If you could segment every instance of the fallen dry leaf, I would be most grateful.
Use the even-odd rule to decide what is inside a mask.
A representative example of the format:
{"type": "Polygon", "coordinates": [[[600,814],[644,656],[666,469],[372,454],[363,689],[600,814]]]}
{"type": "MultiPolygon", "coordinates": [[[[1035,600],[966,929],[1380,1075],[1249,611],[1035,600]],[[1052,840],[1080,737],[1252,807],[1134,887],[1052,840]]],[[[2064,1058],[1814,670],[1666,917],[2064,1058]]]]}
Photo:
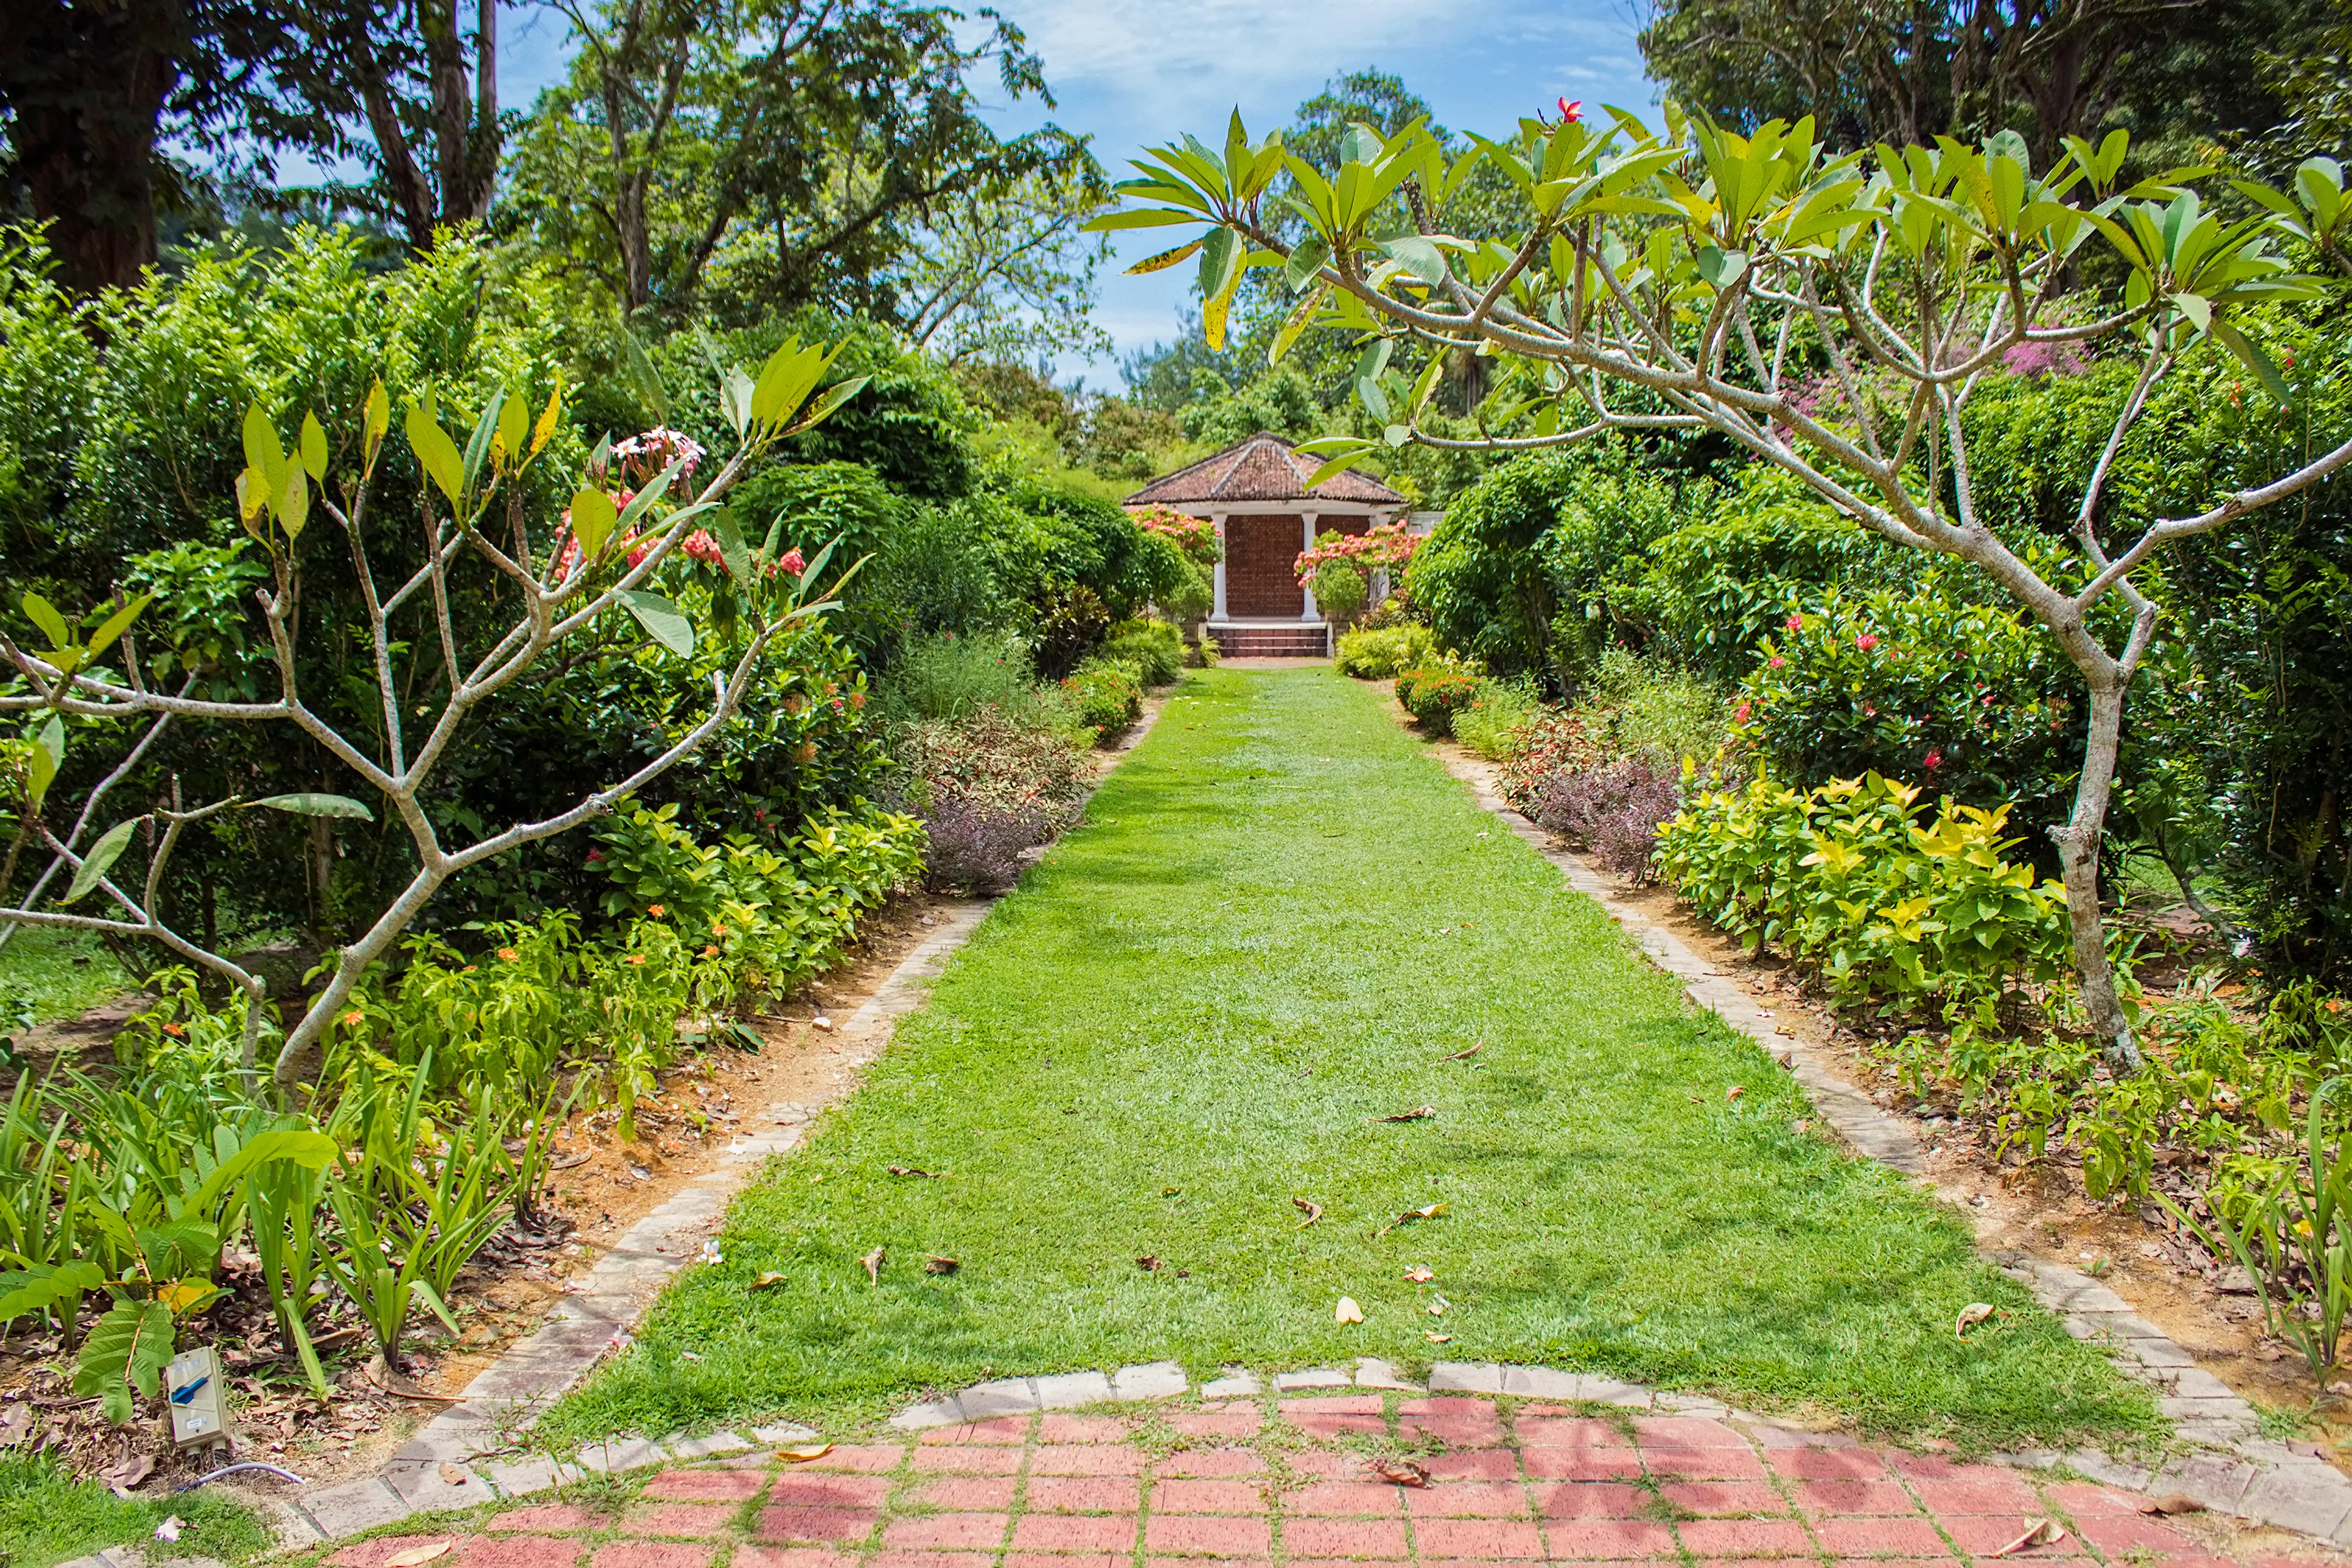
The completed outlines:
{"type": "Polygon", "coordinates": [[[170,1515],[155,1528],[155,1538],[168,1542],[177,1542],[185,1524],[176,1514],[170,1515]]]}
{"type": "Polygon", "coordinates": [[[869,1284],[878,1286],[878,1271],[886,1255],[884,1247],[878,1246],[860,1260],[869,1276],[869,1284]]]}
{"type": "Polygon", "coordinates": [[[811,1020],[813,1027],[820,1031],[830,1032],[835,1026],[834,1022],[828,1016],[817,1016],[811,1020]]]}
{"type": "Polygon", "coordinates": [[[1980,1302],[1973,1302],[1965,1306],[1958,1314],[1955,1325],[1956,1338],[1962,1338],[1969,1328],[1990,1318],[1996,1310],[1992,1305],[1980,1302]]]}
{"type": "Polygon", "coordinates": [[[467,1485],[470,1479],[467,1472],[456,1465],[445,1461],[438,1464],[438,1473],[441,1479],[446,1484],[454,1486],[467,1485]]]}
{"type": "Polygon", "coordinates": [[[155,1468],[155,1459],[150,1453],[129,1453],[102,1474],[118,1496],[128,1496],[130,1489],[137,1487],[152,1474],[155,1468]]]}
{"type": "Polygon", "coordinates": [[[1793,1036],[1796,1032],[1788,1026],[1777,1023],[1774,1026],[1774,1034],[1783,1036],[1793,1036]]]}
{"type": "Polygon", "coordinates": [[[1409,1122],[1433,1118],[1437,1112],[1433,1106],[1424,1105],[1409,1111],[1369,1120],[1375,1122],[1389,1123],[1409,1122]]]}
{"type": "Polygon", "coordinates": [[[1429,1315],[1435,1317],[1443,1317],[1450,1309],[1450,1303],[1440,1294],[1435,1297],[1426,1310],[1429,1315]]]}
{"type": "Polygon", "coordinates": [[[1727,1101],[1737,1100],[1744,1094],[1744,1087],[1739,1085],[1732,1085],[1727,1090],[1725,1096],[1727,1101]]]}
{"type": "Polygon", "coordinates": [[[2026,1529],[2020,1535],[1989,1555],[1998,1558],[2042,1545],[2053,1544],[2066,1538],[2066,1531],[2046,1518],[2030,1518],[2025,1521],[2026,1529]]]}
{"type": "Polygon", "coordinates": [[[1791,1123],[1791,1129],[1793,1132],[1800,1134],[1808,1132],[1811,1125],[1811,1119],[1800,1119],[1791,1123]]]}
{"type": "Polygon", "coordinates": [[[393,1555],[383,1560],[384,1568],[419,1568],[422,1564],[439,1559],[453,1550],[454,1541],[443,1541],[409,1549],[393,1555]]]}
{"type": "Polygon", "coordinates": [[[1302,1211],[1307,1216],[1293,1228],[1303,1229],[1317,1223],[1324,1215],[1324,1209],[1320,1205],[1302,1197],[1295,1197],[1292,1201],[1295,1206],[1302,1211]]]}
{"type": "Polygon", "coordinates": [[[34,1411],[28,1404],[12,1404],[4,1414],[0,1414],[0,1447],[17,1446],[30,1436],[34,1423],[34,1411]]]}
{"type": "Polygon", "coordinates": [[[2172,1493],[2158,1498],[2141,1498],[2137,1504],[2138,1511],[2148,1514],[2173,1515],[2206,1511],[2207,1504],[2181,1493],[2172,1493]]]}
{"type": "Polygon", "coordinates": [[[566,1170],[575,1168],[587,1163],[593,1158],[593,1151],[582,1151],[561,1155],[550,1162],[550,1170],[566,1170]]]}
{"type": "Polygon", "coordinates": [[[1400,1214],[1393,1220],[1375,1233],[1376,1239],[1402,1226],[1419,1221],[1432,1219],[1441,1215],[1449,1208],[1446,1202],[1441,1201],[1400,1214]]]}
{"type": "Polygon", "coordinates": [[[1343,1295],[1339,1299],[1335,1310],[1335,1318],[1338,1322],[1345,1324],[1360,1324],[1365,1321],[1362,1307],[1351,1297],[1343,1295]]]}
{"type": "Polygon", "coordinates": [[[1430,1477],[1425,1468],[1412,1461],[1385,1457],[1376,1457],[1370,1462],[1373,1472],[1382,1479],[1396,1485],[1419,1489],[1430,1486],[1430,1477]]]}
{"type": "Polygon", "coordinates": [[[1449,1055],[1440,1059],[1446,1061],[1465,1060],[1475,1057],[1483,1050],[1483,1040],[1465,1049],[1449,1055]]]}
{"type": "Polygon", "coordinates": [[[918,1168],[893,1164],[886,1167],[887,1173],[895,1177],[927,1179],[940,1179],[951,1173],[944,1172],[936,1173],[918,1168]]]}
{"type": "Polygon", "coordinates": [[[1434,1331],[1424,1331],[1424,1337],[1427,1342],[1433,1343],[1449,1343],[1454,1336],[1434,1331]]]}
{"type": "Polygon", "coordinates": [[[1415,1264],[1405,1270],[1404,1277],[1409,1282],[1424,1283],[1433,1279],[1433,1271],[1425,1264],[1415,1264]]]}
{"type": "Polygon", "coordinates": [[[1161,1266],[1160,1259],[1155,1255],[1146,1255],[1136,1258],[1137,1267],[1145,1271],[1157,1271],[1161,1266]]]}
{"type": "Polygon", "coordinates": [[[805,1463],[823,1457],[831,1452],[834,1446],[829,1441],[782,1447],[777,1450],[777,1457],[789,1463],[805,1463]]]}
{"type": "Polygon", "coordinates": [[[943,1256],[927,1256],[924,1267],[926,1273],[936,1275],[951,1275],[959,1271],[961,1267],[960,1260],[943,1256]]]}
{"type": "Polygon", "coordinates": [[[761,1272],[747,1288],[748,1290],[756,1291],[770,1289],[783,1283],[786,1278],[784,1274],[779,1271],[769,1270],[761,1272]]]}

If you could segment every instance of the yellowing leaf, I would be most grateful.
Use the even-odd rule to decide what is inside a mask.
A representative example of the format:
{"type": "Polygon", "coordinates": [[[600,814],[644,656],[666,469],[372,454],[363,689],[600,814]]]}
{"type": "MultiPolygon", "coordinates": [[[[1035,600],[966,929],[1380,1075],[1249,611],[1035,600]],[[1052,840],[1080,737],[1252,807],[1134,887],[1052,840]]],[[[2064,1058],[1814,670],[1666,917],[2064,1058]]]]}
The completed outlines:
{"type": "Polygon", "coordinates": [[[1972,1302],[1964,1307],[1958,1315],[1955,1327],[1956,1338],[1963,1337],[1968,1329],[1992,1317],[1995,1310],[1992,1305],[1981,1302],[1972,1302]]]}
{"type": "Polygon", "coordinates": [[[1335,1320],[1343,1324],[1361,1324],[1365,1320],[1363,1310],[1352,1297],[1343,1295],[1339,1299],[1335,1310],[1335,1320]]]}
{"type": "Polygon", "coordinates": [[[748,1290],[758,1291],[772,1289],[783,1283],[786,1277],[782,1272],[770,1270],[761,1272],[747,1288],[748,1290]]]}
{"type": "Polygon", "coordinates": [[[177,1315],[214,1295],[213,1288],[201,1280],[183,1279],[161,1286],[156,1292],[156,1299],[177,1315]]]}
{"type": "Polygon", "coordinates": [[[829,1441],[782,1447],[777,1450],[777,1457],[789,1463],[806,1463],[821,1458],[831,1452],[834,1446],[829,1441]]]}
{"type": "Polygon", "coordinates": [[[560,412],[562,389],[560,383],[551,392],[547,405],[536,422],[530,437],[530,454],[534,457],[547,443],[555,429],[560,412]]]}
{"type": "Polygon", "coordinates": [[[416,1568],[445,1556],[454,1549],[454,1541],[443,1541],[408,1549],[383,1559],[384,1568],[416,1568]]]}

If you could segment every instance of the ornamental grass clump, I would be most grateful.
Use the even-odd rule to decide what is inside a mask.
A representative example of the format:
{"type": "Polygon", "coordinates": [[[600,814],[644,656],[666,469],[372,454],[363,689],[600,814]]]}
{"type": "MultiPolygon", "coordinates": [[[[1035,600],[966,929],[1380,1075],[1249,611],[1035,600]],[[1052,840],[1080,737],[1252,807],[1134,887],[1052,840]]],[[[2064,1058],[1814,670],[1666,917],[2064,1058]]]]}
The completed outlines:
{"type": "Polygon", "coordinates": [[[1981,810],[1944,801],[1932,822],[1921,824],[1920,790],[1873,773],[1799,792],[1763,772],[1736,791],[1701,790],[1659,833],[1659,872],[1709,921],[1757,949],[1771,947],[1815,974],[1842,1006],[1876,1003],[1882,1014],[1912,1014],[1932,1002],[1964,1002],[2053,984],[2065,970],[2070,947],[2063,888],[2006,857],[2021,840],[2007,835],[2008,807],[1981,810]]]}

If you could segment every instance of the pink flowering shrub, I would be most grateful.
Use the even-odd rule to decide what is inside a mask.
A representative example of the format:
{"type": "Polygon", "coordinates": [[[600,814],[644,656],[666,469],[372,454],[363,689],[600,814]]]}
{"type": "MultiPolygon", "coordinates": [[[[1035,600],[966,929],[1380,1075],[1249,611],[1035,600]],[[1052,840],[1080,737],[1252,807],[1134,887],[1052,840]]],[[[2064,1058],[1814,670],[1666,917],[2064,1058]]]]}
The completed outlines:
{"type": "Polygon", "coordinates": [[[1294,574],[1300,588],[1311,587],[1317,570],[1327,562],[1345,561],[1368,573],[1376,567],[1386,567],[1396,576],[1410,563],[1419,541],[1402,521],[1374,527],[1364,533],[1349,535],[1329,531],[1318,536],[1314,547],[1299,553],[1294,560],[1294,574]]]}
{"type": "Polygon", "coordinates": [[[1167,507],[1152,505],[1129,509],[1129,514],[1140,528],[1171,540],[1191,564],[1206,573],[1221,559],[1222,550],[1213,521],[1194,516],[1167,507]]]}

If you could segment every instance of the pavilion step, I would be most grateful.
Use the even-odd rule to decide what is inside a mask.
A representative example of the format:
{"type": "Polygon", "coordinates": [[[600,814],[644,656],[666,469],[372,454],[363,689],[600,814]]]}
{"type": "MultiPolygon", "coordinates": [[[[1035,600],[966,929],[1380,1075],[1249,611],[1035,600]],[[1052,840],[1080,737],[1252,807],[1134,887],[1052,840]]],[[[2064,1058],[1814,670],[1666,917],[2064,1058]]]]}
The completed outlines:
{"type": "Polygon", "coordinates": [[[1327,658],[1331,655],[1328,629],[1323,626],[1267,626],[1213,625],[1207,628],[1223,658],[1327,658]]]}

